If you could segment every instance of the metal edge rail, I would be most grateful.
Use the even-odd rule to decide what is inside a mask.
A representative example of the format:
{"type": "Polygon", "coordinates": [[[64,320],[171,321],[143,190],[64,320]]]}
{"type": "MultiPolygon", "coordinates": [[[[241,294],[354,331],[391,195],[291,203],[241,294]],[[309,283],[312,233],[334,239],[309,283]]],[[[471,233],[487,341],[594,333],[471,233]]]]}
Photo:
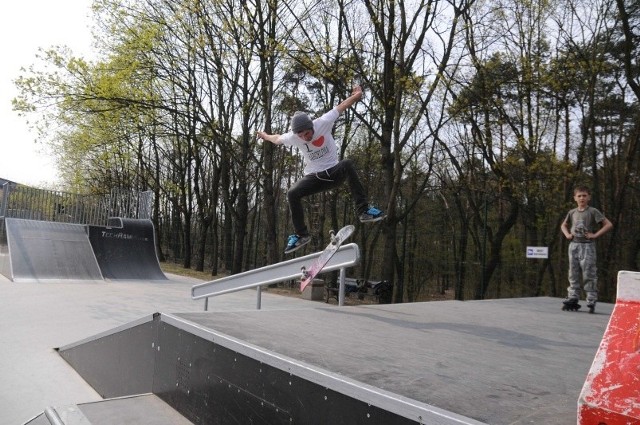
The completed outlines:
{"type": "MultiPolygon", "coordinates": [[[[323,251],[300,257],[237,274],[215,280],[198,284],[193,286],[191,291],[193,300],[230,293],[280,282],[301,277],[303,266],[308,268],[313,261],[321,255],[323,251]]],[[[360,259],[359,245],[351,243],[340,247],[325,266],[322,272],[327,272],[357,265],[360,259]]]]}

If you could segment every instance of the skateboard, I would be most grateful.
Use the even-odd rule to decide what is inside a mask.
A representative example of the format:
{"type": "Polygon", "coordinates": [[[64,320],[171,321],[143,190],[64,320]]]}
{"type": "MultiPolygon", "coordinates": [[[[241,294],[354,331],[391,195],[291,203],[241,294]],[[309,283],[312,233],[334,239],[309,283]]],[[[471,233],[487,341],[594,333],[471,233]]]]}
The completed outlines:
{"type": "Polygon", "coordinates": [[[302,277],[300,290],[303,291],[308,284],[318,275],[340,247],[343,242],[354,232],[355,228],[353,225],[347,225],[341,229],[335,234],[331,230],[330,242],[318,258],[312,263],[308,269],[306,267],[302,267],[302,277]]]}

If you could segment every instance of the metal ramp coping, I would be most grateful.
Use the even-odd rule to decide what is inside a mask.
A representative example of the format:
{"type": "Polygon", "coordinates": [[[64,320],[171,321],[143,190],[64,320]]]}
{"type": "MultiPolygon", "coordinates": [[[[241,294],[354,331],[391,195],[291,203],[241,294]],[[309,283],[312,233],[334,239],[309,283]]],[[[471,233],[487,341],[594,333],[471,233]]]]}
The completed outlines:
{"type": "MultiPolygon", "coordinates": [[[[323,253],[321,251],[315,253],[285,261],[199,284],[193,286],[191,293],[194,300],[211,297],[263,286],[299,278],[302,276],[302,267],[307,267],[323,253]]],[[[358,265],[360,258],[359,246],[353,242],[340,247],[322,270],[323,273],[337,270],[341,270],[340,283],[340,297],[339,304],[342,305],[344,294],[344,277],[346,268],[358,265]]],[[[258,310],[260,307],[260,290],[258,296],[258,310]]]]}

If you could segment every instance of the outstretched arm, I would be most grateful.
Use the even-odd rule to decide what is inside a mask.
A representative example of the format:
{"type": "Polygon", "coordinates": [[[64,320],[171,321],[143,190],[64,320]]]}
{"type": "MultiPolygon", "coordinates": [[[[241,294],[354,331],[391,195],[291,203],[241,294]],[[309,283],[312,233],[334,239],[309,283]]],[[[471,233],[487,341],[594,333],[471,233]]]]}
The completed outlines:
{"type": "Polygon", "coordinates": [[[336,107],[339,113],[343,113],[347,109],[361,99],[363,94],[361,86],[360,85],[354,87],[351,95],[339,104],[336,107]]]}
{"type": "Polygon", "coordinates": [[[268,141],[276,145],[281,145],[282,141],[280,139],[280,134],[269,134],[263,131],[257,131],[257,136],[261,139],[268,141]]]}

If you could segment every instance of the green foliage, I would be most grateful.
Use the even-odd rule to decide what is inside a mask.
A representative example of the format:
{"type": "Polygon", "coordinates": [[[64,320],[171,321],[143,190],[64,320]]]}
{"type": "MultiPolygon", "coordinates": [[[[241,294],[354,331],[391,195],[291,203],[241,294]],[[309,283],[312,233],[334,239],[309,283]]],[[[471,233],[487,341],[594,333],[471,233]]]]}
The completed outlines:
{"type": "MultiPolygon", "coordinates": [[[[341,117],[335,128],[341,154],[355,160],[372,201],[390,213],[387,221],[377,227],[361,227],[356,237],[366,255],[356,277],[394,280],[397,301],[416,299],[453,288],[458,299],[507,296],[564,295],[564,242],[557,226],[572,203],[570,192],[576,181],[587,182],[594,190],[594,199],[616,225],[629,222],[626,211],[638,206],[636,170],[638,163],[638,99],[631,89],[638,75],[637,42],[629,51],[614,10],[604,2],[591,6],[579,2],[465,1],[452,10],[447,3],[418,0],[403,2],[343,2],[237,1],[98,0],[93,3],[101,58],[93,62],[74,57],[63,47],[40,51],[41,62],[25,71],[16,83],[20,94],[12,103],[39,131],[41,141],[53,145],[68,186],[76,191],[102,193],[115,186],[154,190],[162,256],[234,272],[281,259],[279,246],[290,231],[286,192],[303,168],[296,152],[255,141],[255,130],[269,128],[274,134],[287,131],[292,113],[302,109],[318,116],[348,96],[354,83],[363,84],[365,97],[341,117]],[[553,260],[536,265],[523,258],[527,245],[549,246],[553,260]]],[[[331,227],[355,220],[347,187],[308,200],[318,243],[331,227]]],[[[637,263],[637,235],[620,232],[602,240],[625,253],[611,249],[601,258],[603,294],[610,294],[617,268],[637,263]]],[[[635,5],[627,5],[633,29],[640,16],[635,5]]]]}

